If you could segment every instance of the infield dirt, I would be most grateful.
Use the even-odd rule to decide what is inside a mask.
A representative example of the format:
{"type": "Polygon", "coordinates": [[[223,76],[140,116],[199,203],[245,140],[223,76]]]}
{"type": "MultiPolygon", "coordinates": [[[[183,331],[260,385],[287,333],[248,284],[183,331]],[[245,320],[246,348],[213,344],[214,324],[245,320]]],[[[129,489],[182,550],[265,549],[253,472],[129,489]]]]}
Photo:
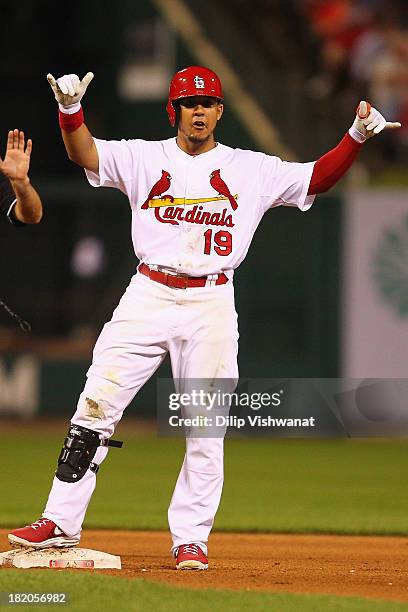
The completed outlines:
{"type": "MultiPolygon", "coordinates": [[[[119,531],[105,530],[85,530],[80,545],[122,556],[122,570],[94,570],[102,573],[129,578],[139,578],[193,588],[221,588],[278,592],[350,595],[401,601],[408,601],[408,539],[399,537],[250,534],[213,533],[210,542],[210,569],[204,572],[176,571],[169,553],[170,539],[166,532],[119,531]]],[[[10,550],[6,537],[7,530],[1,529],[0,534],[0,550],[10,550]]]]}

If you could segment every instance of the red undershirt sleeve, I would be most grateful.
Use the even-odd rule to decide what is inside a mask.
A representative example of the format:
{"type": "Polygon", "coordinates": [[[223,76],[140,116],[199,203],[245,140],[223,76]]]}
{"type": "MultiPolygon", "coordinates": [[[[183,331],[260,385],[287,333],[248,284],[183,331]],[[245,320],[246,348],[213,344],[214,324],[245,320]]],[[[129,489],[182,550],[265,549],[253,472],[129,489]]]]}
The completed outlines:
{"type": "Polygon", "coordinates": [[[351,137],[349,133],[346,134],[337,146],[324,155],[316,161],[314,167],[308,191],[308,195],[312,195],[322,193],[327,191],[338,182],[348,170],[358,155],[363,143],[359,143],[351,137]]]}

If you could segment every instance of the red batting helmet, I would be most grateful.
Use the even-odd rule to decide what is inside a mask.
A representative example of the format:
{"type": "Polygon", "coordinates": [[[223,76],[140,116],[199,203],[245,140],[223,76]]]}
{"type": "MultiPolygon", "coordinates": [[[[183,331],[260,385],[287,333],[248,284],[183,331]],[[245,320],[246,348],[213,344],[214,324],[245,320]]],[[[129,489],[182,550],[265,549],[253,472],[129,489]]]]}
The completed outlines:
{"type": "Polygon", "coordinates": [[[170,83],[168,102],[166,108],[169,118],[170,123],[174,128],[176,120],[176,112],[173,102],[181,98],[196,96],[206,96],[218,98],[219,100],[223,100],[223,95],[221,82],[216,73],[209,69],[201,66],[191,66],[177,72],[173,77],[170,83]]]}

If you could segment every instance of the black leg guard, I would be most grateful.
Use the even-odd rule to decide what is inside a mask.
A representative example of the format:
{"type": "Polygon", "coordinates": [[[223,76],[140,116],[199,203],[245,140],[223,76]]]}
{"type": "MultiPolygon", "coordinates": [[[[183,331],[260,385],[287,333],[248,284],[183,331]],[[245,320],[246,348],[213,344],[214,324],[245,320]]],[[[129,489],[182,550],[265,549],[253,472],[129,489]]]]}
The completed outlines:
{"type": "Polygon", "coordinates": [[[99,434],[94,431],[84,427],[76,425],[71,425],[70,427],[58,460],[58,466],[56,472],[56,477],[62,481],[71,483],[79,481],[84,475],[86,471],[90,468],[97,449],[101,444],[99,434]]]}
{"type": "Polygon", "coordinates": [[[98,446],[109,446],[121,448],[124,442],[110,439],[101,439],[98,433],[90,429],[77,425],[71,425],[70,427],[58,460],[58,466],[56,472],[56,477],[62,481],[72,483],[79,481],[84,475],[89,468],[96,474],[100,466],[92,462],[98,446]]]}

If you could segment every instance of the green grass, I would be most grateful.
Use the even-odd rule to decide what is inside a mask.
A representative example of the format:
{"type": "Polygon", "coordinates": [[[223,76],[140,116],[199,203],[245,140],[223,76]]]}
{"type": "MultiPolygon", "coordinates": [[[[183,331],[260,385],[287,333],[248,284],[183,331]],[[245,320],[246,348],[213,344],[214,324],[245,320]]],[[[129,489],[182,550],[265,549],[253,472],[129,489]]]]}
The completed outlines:
{"type": "MultiPolygon", "coordinates": [[[[214,527],[219,530],[231,530],[318,533],[407,534],[408,482],[408,440],[253,440],[235,440],[226,441],[225,483],[221,507],[214,527]]],[[[126,440],[123,448],[111,450],[98,475],[98,484],[87,514],[86,527],[143,529],[167,529],[167,508],[184,452],[184,442],[180,440],[157,439],[155,435],[129,432],[123,424],[116,437],[126,440]]],[[[45,503],[65,430],[41,432],[24,427],[12,434],[0,433],[1,463],[1,483],[0,526],[15,526],[30,522],[40,515],[45,503]]]]}
{"type": "Polygon", "coordinates": [[[82,572],[60,572],[53,570],[0,570],[0,592],[29,592],[34,593],[55,592],[66,592],[69,598],[68,605],[50,606],[18,606],[18,610],[67,610],[71,612],[87,612],[91,610],[118,611],[169,612],[185,612],[189,610],[196,612],[211,612],[221,610],[225,612],[236,612],[242,610],[261,612],[268,610],[279,612],[396,612],[408,610],[408,604],[360,598],[310,595],[297,595],[282,593],[269,593],[203,589],[199,591],[149,582],[138,579],[132,580],[82,572]],[[103,606],[100,600],[103,595],[103,606]]]}

